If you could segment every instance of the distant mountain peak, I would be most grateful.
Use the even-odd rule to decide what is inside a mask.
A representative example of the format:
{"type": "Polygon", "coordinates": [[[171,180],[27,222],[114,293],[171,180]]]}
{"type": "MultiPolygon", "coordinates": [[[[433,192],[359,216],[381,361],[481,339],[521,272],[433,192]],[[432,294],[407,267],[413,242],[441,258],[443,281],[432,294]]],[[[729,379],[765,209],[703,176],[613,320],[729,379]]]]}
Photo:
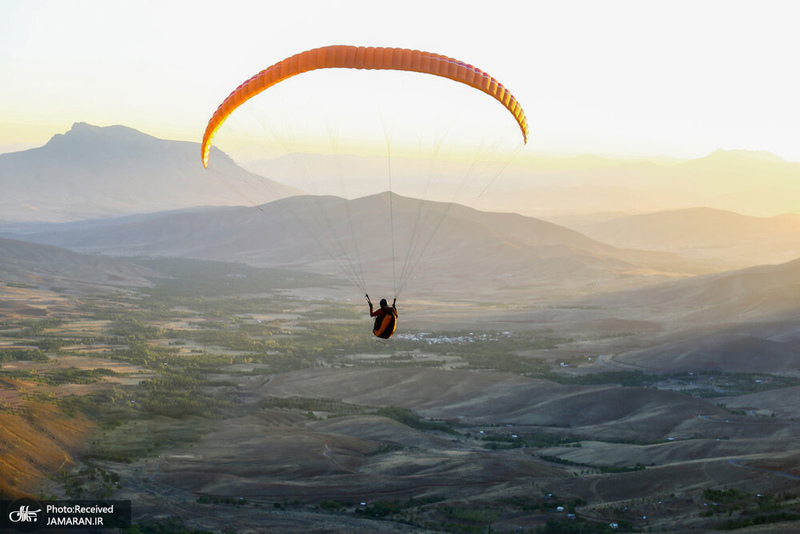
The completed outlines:
{"type": "Polygon", "coordinates": [[[80,132],[84,131],[97,132],[104,128],[103,127],[92,125],[88,123],[84,122],[75,122],[69,132],[80,132]]]}
{"type": "Polygon", "coordinates": [[[3,186],[0,209],[6,219],[18,221],[61,221],[170,210],[209,205],[237,205],[257,202],[267,202],[293,194],[295,190],[272,180],[259,177],[239,167],[229,158],[216,153],[215,174],[205,170],[200,163],[199,143],[161,139],[122,125],[97,126],[77,121],[68,132],[55,135],[44,146],[22,152],[0,155],[0,182],[3,186]],[[240,192],[235,185],[257,183],[260,187],[240,192]]]}
{"type": "Polygon", "coordinates": [[[94,141],[101,140],[117,142],[126,142],[145,139],[156,139],[156,138],[129,127],[119,125],[105,126],[104,127],[92,125],[84,122],[76,122],[65,134],[55,134],[45,146],[53,144],[59,144],[65,142],[70,142],[88,140],[94,141]]]}

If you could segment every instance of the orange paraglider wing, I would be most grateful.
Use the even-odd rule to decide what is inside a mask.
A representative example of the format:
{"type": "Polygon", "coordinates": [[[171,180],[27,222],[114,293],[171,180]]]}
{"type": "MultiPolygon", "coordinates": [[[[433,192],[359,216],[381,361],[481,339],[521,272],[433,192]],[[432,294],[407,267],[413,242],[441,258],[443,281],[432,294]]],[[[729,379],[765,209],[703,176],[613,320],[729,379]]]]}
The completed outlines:
{"type": "Polygon", "coordinates": [[[488,94],[503,104],[516,120],[523,135],[523,141],[527,144],[528,126],[524,111],[512,94],[494,78],[477,68],[461,61],[434,53],[398,48],[380,48],[341,45],[317,48],[294,55],[263,70],[242,84],[227,97],[214,113],[205,130],[201,150],[203,166],[207,167],[213,137],[222,124],[235,109],[254,96],[284,80],[299,74],[319,69],[340,68],[411,71],[439,76],[463,83],[488,94]]]}

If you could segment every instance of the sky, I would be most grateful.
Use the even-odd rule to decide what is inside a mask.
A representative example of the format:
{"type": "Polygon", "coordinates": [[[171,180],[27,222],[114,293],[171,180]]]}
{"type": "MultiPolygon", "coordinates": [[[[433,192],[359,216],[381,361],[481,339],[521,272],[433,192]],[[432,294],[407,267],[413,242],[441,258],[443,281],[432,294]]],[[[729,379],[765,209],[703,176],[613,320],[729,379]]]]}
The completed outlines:
{"type": "Polygon", "coordinates": [[[291,2],[252,1],[104,0],[0,0],[0,153],[38,146],[80,121],[100,126],[121,124],[161,138],[199,142],[208,119],[222,100],[240,83],[267,66],[303,50],[331,44],[404,47],[432,51],[472,63],[500,80],[521,102],[532,128],[527,150],[545,153],[698,158],[720,149],[766,150],[791,161],[800,161],[800,78],[795,67],[800,35],[796,30],[798,4],[792,0],[513,1],[495,2],[408,0],[401,2],[295,0],[291,2]]]}

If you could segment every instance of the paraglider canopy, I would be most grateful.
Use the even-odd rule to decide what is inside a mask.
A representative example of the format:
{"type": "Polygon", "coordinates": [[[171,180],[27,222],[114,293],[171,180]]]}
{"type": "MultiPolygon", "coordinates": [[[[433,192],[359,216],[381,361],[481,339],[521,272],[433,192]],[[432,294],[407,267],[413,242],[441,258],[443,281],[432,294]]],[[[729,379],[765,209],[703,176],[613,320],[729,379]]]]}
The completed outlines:
{"type": "Polygon", "coordinates": [[[340,68],[382,70],[399,70],[423,73],[451,79],[482,91],[499,101],[512,114],[520,129],[525,144],[528,136],[528,125],[524,112],[514,96],[497,80],[480,69],[458,60],[438,54],[402,48],[360,47],[344,45],[333,45],[314,49],[297,54],[266,68],[237,87],[220,105],[210,120],[204,133],[201,149],[201,156],[204,167],[208,166],[209,155],[214,135],[229,115],[242,104],[254,96],[282,81],[299,74],[319,69],[340,68]]]}

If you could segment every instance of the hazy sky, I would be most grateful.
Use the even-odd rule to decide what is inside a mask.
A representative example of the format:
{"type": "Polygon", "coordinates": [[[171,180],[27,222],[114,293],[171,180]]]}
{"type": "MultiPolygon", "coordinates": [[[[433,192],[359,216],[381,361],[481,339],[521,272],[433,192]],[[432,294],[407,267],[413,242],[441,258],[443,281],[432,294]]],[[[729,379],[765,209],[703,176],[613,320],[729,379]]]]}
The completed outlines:
{"type": "Polygon", "coordinates": [[[0,0],[0,152],[40,145],[80,121],[102,126],[121,123],[158,137],[199,142],[208,118],[225,96],[241,82],[271,64],[300,51],[329,44],[406,47],[434,51],[472,63],[501,80],[522,103],[531,124],[530,149],[547,152],[701,157],[718,148],[764,150],[800,162],[800,76],[796,75],[800,36],[796,22],[800,7],[794,0],[540,1],[513,2],[426,1],[218,1],[0,0]]]}

